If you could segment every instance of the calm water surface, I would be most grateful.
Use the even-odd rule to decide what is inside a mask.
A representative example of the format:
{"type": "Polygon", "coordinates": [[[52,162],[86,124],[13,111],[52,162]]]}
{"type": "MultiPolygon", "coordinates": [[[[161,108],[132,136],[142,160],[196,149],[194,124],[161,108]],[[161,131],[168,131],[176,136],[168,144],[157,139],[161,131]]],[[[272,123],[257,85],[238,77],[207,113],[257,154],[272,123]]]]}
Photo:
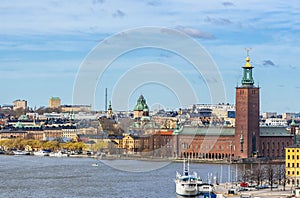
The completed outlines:
{"type": "MultiPolygon", "coordinates": [[[[114,197],[126,198],[129,197],[134,197],[138,198],[143,197],[155,198],[160,197],[178,197],[175,193],[175,185],[174,180],[176,171],[182,172],[182,163],[171,163],[167,165],[161,162],[151,162],[128,160],[99,161],[89,158],[59,158],[26,156],[3,156],[0,156],[0,197],[114,197]],[[91,166],[94,163],[98,163],[98,167],[91,166]],[[133,171],[123,171],[129,169],[133,171]],[[152,167],[161,167],[159,168],[151,168],[152,167]],[[119,167],[117,169],[111,167],[119,167]]],[[[234,168],[227,165],[203,164],[190,164],[191,171],[196,171],[204,180],[213,175],[218,175],[220,182],[224,182],[228,181],[228,177],[234,177],[234,168]]]]}

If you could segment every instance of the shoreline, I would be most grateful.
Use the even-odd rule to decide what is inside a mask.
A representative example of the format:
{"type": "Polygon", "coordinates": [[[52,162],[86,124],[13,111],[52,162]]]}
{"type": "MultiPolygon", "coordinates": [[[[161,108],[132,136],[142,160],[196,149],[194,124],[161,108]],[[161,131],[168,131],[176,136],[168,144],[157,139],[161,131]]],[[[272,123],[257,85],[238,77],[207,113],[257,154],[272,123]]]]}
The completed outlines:
{"type": "MultiPolygon", "coordinates": [[[[79,154],[73,155],[71,154],[67,157],[76,158],[92,158],[100,160],[133,160],[148,161],[169,162],[178,163],[182,163],[184,159],[182,158],[174,158],[168,157],[170,158],[162,157],[155,157],[129,156],[111,155],[99,156],[95,155],[79,154]]],[[[235,164],[270,164],[268,163],[277,164],[283,164],[286,162],[283,160],[278,160],[264,159],[257,158],[253,159],[248,159],[237,161],[233,161],[231,162],[227,160],[221,160],[217,159],[213,160],[209,159],[189,159],[190,164],[191,163],[200,164],[228,164],[226,165],[235,164]]],[[[8,155],[12,156],[15,154],[11,153],[1,153],[1,155],[8,155]]],[[[32,154],[28,154],[28,156],[35,156],[32,154]]],[[[17,156],[19,155],[14,155],[17,156]]],[[[45,156],[48,157],[50,156],[45,156]]]]}

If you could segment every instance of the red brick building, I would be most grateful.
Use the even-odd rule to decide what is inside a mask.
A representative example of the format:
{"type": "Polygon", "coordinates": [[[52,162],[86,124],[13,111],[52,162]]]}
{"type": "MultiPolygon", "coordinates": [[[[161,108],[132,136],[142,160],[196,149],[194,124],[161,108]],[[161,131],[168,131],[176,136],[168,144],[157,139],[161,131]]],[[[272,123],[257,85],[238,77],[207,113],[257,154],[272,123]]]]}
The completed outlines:
{"type": "Polygon", "coordinates": [[[252,75],[252,70],[253,68],[250,62],[250,58],[247,56],[245,65],[243,68],[243,73],[242,84],[240,87],[236,87],[236,110],[235,133],[235,138],[234,142],[235,148],[235,155],[244,158],[248,158],[253,156],[257,154],[257,151],[259,147],[260,138],[259,117],[259,107],[260,109],[259,100],[259,88],[254,86],[254,81],[252,75]]]}
{"type": "Polygon", "coordinates": [[[172,142],[173,154],[174,157],[185,157],[205,159],[226,159],[230,160],[235,159],[242,159],[254,157],[277,158],[283,158],[285,155],[284,148],[294,143],[294,134],[284,128],[278,128],[268,127],[260,128],[259,123],[259,115],[260,103],[259,87],[254,86],[254,81],[252,75],[252,67],[249,56],[248,58],[247,56],[245,65],[243,67],[243,76],[241,86],[236,87],[236,113],[235,128],[220,127],[196,128],[183,128],[175,130],[172,142]]]}

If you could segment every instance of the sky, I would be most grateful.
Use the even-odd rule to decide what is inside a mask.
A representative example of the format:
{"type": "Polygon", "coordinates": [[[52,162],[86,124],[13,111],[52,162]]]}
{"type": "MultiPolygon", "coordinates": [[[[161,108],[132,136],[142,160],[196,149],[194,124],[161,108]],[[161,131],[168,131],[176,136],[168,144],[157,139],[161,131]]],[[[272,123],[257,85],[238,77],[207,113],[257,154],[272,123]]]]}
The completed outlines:
{"type": "Polygon", "coordinates": [[[245,48],[251,49],[249,53],[251,60],[255,85],[260,87],[260,112],[299,112],[300,84],[299,78],[300,30],[300,2],[296,0],[285,1],[277,0],[234,0],[230,1],[224,0],[201,1],[189,0],[135,0],[79,0],[69,1],[59,0],[29,1],[2,0],[0,4],[0,72],[2,83],[2,91],[0,95],[0,105],[10,104],[17,99],[27,100],[30,107],[48,106],[49,97],[60,97],[63,104],[77,104],[77,102],[89,104],[96,110],[103,110],[105,102],[105,87],[108,91],[108,99],[116,110],[132,110],[139,95],[143,94],[151,110],[162,108],[173,110],[187,106],[191,103],[209,104],[214,102],[235,104],[235,87],[241,85],[242,67],[245,62],[246,53],[245,48]],[[88,64],[96,63],[91,70],[87,72],[88,64]],[[201,71],[197,70],[197,55],[201,66],[201,71]],[[153,48],[151,41],[162,44],[153,48]],[[79,96],[88,100],[76,100],[79,96]],[[185,40],[186,36],[196,43],[185,40]],[[90,90],[91,97],[84,90],[90,90]],[[182,33],[181,38],[175,36],[182,33]],[[187,98],[193,98],[190,102],[187,98]],[[205,75],[210,72],[210,76],[205,75]]]}

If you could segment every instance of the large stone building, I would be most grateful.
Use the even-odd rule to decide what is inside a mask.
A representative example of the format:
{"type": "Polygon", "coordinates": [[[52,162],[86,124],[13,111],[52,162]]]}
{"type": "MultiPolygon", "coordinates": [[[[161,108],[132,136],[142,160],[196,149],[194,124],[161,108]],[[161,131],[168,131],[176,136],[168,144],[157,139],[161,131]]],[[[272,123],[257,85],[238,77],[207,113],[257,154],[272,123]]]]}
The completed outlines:
{"type": "Polygon", "coordinates": [[[259,88],[254,85],[254,81],[252,75],[252,67],[249,56],[248,58],[247,56],[245,65],[243,67],[243,76],[241,86],[236,87],[236,119],[235,128],[223,126],[224,127],[215,127],[211,126],[195,128],[196,127],[183,127],[174,131],[174,135],[171,140],[172,142],[173,156],[182,157],[213,159],[242,159],[255,157],[274,158],[284,158],[285,154],[284,149],[288,146],[292,145],[294,140],[294,135],[289,131],[282,127],[267,127],[259,128],[259,112],[260,106],[259,101],[259,88]]]}
{"type": "Polygon", "coordinates": [[[58,97],[51,97],[49,100],[49,108],[60,108],[61,104],[61,99],[58,97]]]}
{"type": "Polygon", "coordinates": [[[18,100],[13,101],[13,110],[21,109],[25,109],[23,110],[27,109],[27,101],[26,100],[22,100],[18,99],[18,100]]]}

